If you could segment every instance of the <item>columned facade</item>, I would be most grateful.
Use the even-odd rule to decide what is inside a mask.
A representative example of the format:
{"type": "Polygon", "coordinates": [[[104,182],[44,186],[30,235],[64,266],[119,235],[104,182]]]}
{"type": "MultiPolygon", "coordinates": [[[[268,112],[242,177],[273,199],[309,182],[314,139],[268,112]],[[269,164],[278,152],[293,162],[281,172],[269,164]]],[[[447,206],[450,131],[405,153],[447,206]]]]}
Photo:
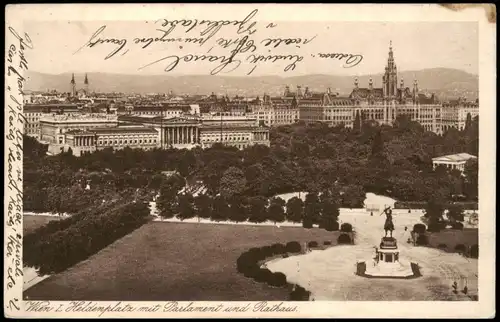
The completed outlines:
{"type": "Polygon", "coordinates": [[[188,125],[176,124],[168,125],[162,128],[162,134],[163,136],[162,141],[164,146],[177,145],[191,145],[199,143],[199,131],[197,126],[189,124],[188,125]]]}

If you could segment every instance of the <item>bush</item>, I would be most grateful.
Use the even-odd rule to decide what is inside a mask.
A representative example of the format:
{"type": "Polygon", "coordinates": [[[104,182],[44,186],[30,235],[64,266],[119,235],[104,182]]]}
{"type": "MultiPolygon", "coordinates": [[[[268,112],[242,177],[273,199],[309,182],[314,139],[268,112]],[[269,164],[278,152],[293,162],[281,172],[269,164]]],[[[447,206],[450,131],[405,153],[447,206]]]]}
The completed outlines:
{"type": "Polygon", "coordinates": [[[298,285],[297,284],[294,288],[294,289],[290,294],[290,300],[293,301],[308,301],[310,296],[310,292],[309,292],[302,287],[298,285]]]}
{"type": "Polygon", "coordinates": [[[309,229],[313,228],[313,221],[310,219],[304,218],[303,223],[303,228],[309,229]]]}
{"type": "Polygon", "coordinates": [[[470,251],[470,255],[472,258],[476,258],[477,259],[479,255],[478,250],[478,244],[475,244],[471,246],[470,251]]]}
{"type": "Polygon", "coordinates": [[[260,269],[256,271],[254,276],[253,277],[255,281],[263,283],[269,283],[272,279],[272,277],[273,273],[269,270],[265,268],[258,268],[260,269]]]}
{"type": "Polygon", "coordinates": [[[312,241],[308,243],[308,247],[310,248],[314,248],[318,247],[318,242],[314,241],[312,241]]]}
{"type": "Polygon", "coordinates": [[[339,229],[339,223],[336,221],[329,221],[328,223],[324,224],[324,226],[323,228],[328,231],[338,231],[339,229]]]}
{"type": "Polygon", "coordinates": [[[456,223],[452,223],[451,228],[452,229],[458,230],[462,230],[464,229],[464,225],[460,222],[454,222],[456,223]]]}
{"type": "Polygon", "coordinates": [[[432,232],[438,232],[444,229],[445,228],[445,224],[440,222],[436,222],[438,223],[430,223],[428,226],[427,231],[432,232]]]}
{"type": "Polygon", "coordinates": [[[446,250],[447,249],[447,245],[445,244],[439,244],[437,248],[442,250],[446,250]]]}
{"type": "Polygon", "coordinates": [[[258,265],[257,263],[249,263],[248,265],[243,267],[243,275],[248,278],[255,278],[259,273],[261,269],[258,265]]]}
{"type": "Polygon", "coordinates": [[[419,246],[424,246],[428,245],[428,239],[426,235],[424,234],[419,234],[416,240],[416,245],[419,246]]]}
{"type": "Polygon", "coordinates": [[[271,246],[271,251],[273,255],[277,255],[285,253],[286,251],[285,245],[277,243],[271,246]]]}
{"type": "Polygon", "coordinates": [[[343,223],[341,226],[340,230],[343,232],[348,232],[348,233],[352,232],[353,228],[351,224],[349,223],[343,223]]]}
{"type": "Polygon", "coordinates": [[[286,277],[283,273],[279,272],[275,272],[268,276],[269,280],[268,281],[269,285],[277,287],[282,287],[287,285],[286,277]]]}
{"type": "Polygon", "coordinates": [[[262,255],[260,256],[264,259],[273,255],[273,248],[272,250],[271,246],[262,246],[260,250],[262,255]]]}
{"type": "Polygon", "coordinates": [[[325,241],[323,244],[326,246],[328,246],[332,244],[332,242],[330,241],[325,241]]]}
{"type": "Polygon", "coordinates": [[[466,246],[463,244],[457,244],[455,248],[455,252],[462,254],[465,254],[466,250],[466,246]]]}
{"type": "Polygon", "coordinates": [[[292,253],[297,253],[301,252],[302,248],[299,242],[295,241],[291,241],[293,242],[288,242],[285,247],[287,252],[292,253]]]}
{"type": "Polygon", "coordinates": [[[418,223],[413,226],[413,232],[420,234],[425,234],[426,230],[426,226],[424,224],[418,223]]]}
{"type": "Polygon", "coordinates": [[[341,234],[338,238],[338,239],[337,243],[340,244],[351,244],[351,237],[347,234],[341,234]]]}

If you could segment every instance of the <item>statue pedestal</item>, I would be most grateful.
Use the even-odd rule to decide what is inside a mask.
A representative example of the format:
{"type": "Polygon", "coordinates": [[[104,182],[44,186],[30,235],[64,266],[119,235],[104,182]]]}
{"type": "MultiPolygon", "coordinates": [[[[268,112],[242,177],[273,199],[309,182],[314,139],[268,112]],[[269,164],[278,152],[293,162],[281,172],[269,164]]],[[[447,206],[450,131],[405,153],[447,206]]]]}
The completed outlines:
{"type": "Polygon", "coordinates": [[[410,277],[414,275],[410,262],[400,261],[399,252],[396,239],[392,237],[383,237],[379,248],[376,248],[375,257],[372,261],[367,263],[366,268],[365,275],[375,277],[410,277]]]}

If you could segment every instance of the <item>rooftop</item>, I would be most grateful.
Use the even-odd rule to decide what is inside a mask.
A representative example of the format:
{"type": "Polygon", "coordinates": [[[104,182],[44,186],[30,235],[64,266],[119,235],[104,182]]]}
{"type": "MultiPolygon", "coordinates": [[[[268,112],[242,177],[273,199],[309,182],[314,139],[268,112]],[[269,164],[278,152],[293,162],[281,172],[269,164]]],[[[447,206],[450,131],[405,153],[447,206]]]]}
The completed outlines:
{"type": "Polygon", "coordinates": [[[437,157],[436,157],[432,159],[433,161],[452,162],[460,162],[467,161],[471,159],[477,159],[477,157],[469,154],[467,153],[458,153],[460,154],[455,154],[437,157]]]}

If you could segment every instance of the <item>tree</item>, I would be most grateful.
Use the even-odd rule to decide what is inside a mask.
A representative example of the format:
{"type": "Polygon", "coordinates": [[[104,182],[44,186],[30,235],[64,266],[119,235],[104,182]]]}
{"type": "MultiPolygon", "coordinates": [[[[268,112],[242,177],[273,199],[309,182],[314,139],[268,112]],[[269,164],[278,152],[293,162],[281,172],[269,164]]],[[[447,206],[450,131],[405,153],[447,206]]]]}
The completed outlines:
{"type": "Polygon", "coordinates": [[[348,185],[345,189],[343,194],[342,197],[342,206],[349,208],[362,208],[366,194],[362,186],[358,185],[348,185]]]}
{"type": "Polygon", "coordinates": [[[220,184],[220,192],[222,196],[228,198],[234,195],[239,195],[245,190],[246,184],[246,180],[245,176],[243,172],[240,168],[234,167],[229,167],[224,173],[221,179],[220,184]]]}
{"type": "Polygon", "coordinates": [[[194,199],[191,193],[186,193],[178,196],[178,209],[179,213],[178,213],[177,217],[182,220],[192,218],[195,216],[195,211],[193,203],[194,203],[194,199]]]}
{"type": "Polygon", "coordinates": [[[457,222],[461,222],[464,221],[464,208],[460,204],[454,203],[449,205],[448,210],[447,216],[451,224],[452,223],[453,224],[457,222]]]}
{"type": "Polygon", "coordinates": [[[355,118],[353,124],[353,129],[354,131],[359,132],[361,129],[361,121],[359,111],[356,111],[355,118]]]}
{"type": "Polygon", "coordinates": [[[174,176],[169,178],[163,182],[160,188],[160,194],[156,202],[157,209],[159,210],[159,215],[164,218],[173,218],[178,211],[178,204],[177,195],[180,189],[184,186],[184,179],[177,176],[174,176]]]}
{"type": "Polygon", "coordinates": [[[473,159],[466,162],[464,170],[464,176],[465,174],[464,183],[464,187],[465,193],[469,199],[477,200],[478,196],[478,159],[473,159]]]}
{"type": "Polygon", "coordinates": [[[196,196],[194,200],[195,205],[195,209],[199,217],[207,219],[211,218],[212,212],[212,199],[208,196],[204,194],[199,194],[201,195],[196,196]]]}
{"type": "Polygon", "coordinates": [[[268,211],[269,219],[273,221],[275,222],[273,223],[279,222],[283,222],[285,219],[285,210],[284,212],[285,201],[279,197],[275,197],[270,200],[270,203],[268,211]]]}
{"type": "Polygon", "coordinates": [[[319,223],[320,220],[321,206],[319,202],[319,198],[317,193],[308,193],[305,200],[304,207],[304,211],[303,222],[319,223]]]}
{"type": "Polygon", "coordinates": [[[229,205],[227,201],[224,197],[220,196],[218,196],[214,198],[213,203],[213,209],[211,219],[218,222],[220,221],[227,220],[229,219],[231,215],[230,213],[230,209],[229,205]]]}
{"type": "Polygon", "coordinates": [[[230,209],[230,220],[236,222],[245,222],[248,218],[247,208],[245,202],[246,202],[245,197],[237,196],[233,196],[233,197],[229,199],[230,209]]]}
{"type": "Polygon", "coordinates": [[[303,214],[304,210],[304,203],[300,198],[296,197],[293,197],[288,200],[286,207],[286,217],[288,221],[297,223],[302,221],[303,214]]]}
{"type": "Polygon", "coordinates": [[[382,156],[384,152],[384,144],[382,136],[382,132],[383,131],[379,130],[375,133],[372,144],[371,153],[372,159],[373,157],[377,157],[377,158],[382,156]]]}
{"type": "Polygon", "coordinates": [[[339,229],[338,218],[339,214],[340,214],[338,206],[338,202],[335,196],[325,191],[321,196],[321,227],[329,231],[335,231],[339,229]]]}
{"type": "Polygon", "coordinates": [[[248,199],[249,215],[250,213],[249,220],[251,222],[258,223],[266,221],[268,217],[267,212],[267,204],[268,202],[266,198],[261,196],[253,196],[248,199]]]}
{"type": "Polygon", "coordinates": [[[465,125],[464,130],[466,132],[468,132],[472,126],[472,118],[471,113],[467,113],[465,125]]]}
{"type": "Polygon", "coordinates": [[[425,216],[428,220],[428,225],[427,230],[432,232],[439,231],[444,228],[443,219],[444,205],[443,201],[436,198],[431,198],[427,203],[425,207],[425,216]]]}

